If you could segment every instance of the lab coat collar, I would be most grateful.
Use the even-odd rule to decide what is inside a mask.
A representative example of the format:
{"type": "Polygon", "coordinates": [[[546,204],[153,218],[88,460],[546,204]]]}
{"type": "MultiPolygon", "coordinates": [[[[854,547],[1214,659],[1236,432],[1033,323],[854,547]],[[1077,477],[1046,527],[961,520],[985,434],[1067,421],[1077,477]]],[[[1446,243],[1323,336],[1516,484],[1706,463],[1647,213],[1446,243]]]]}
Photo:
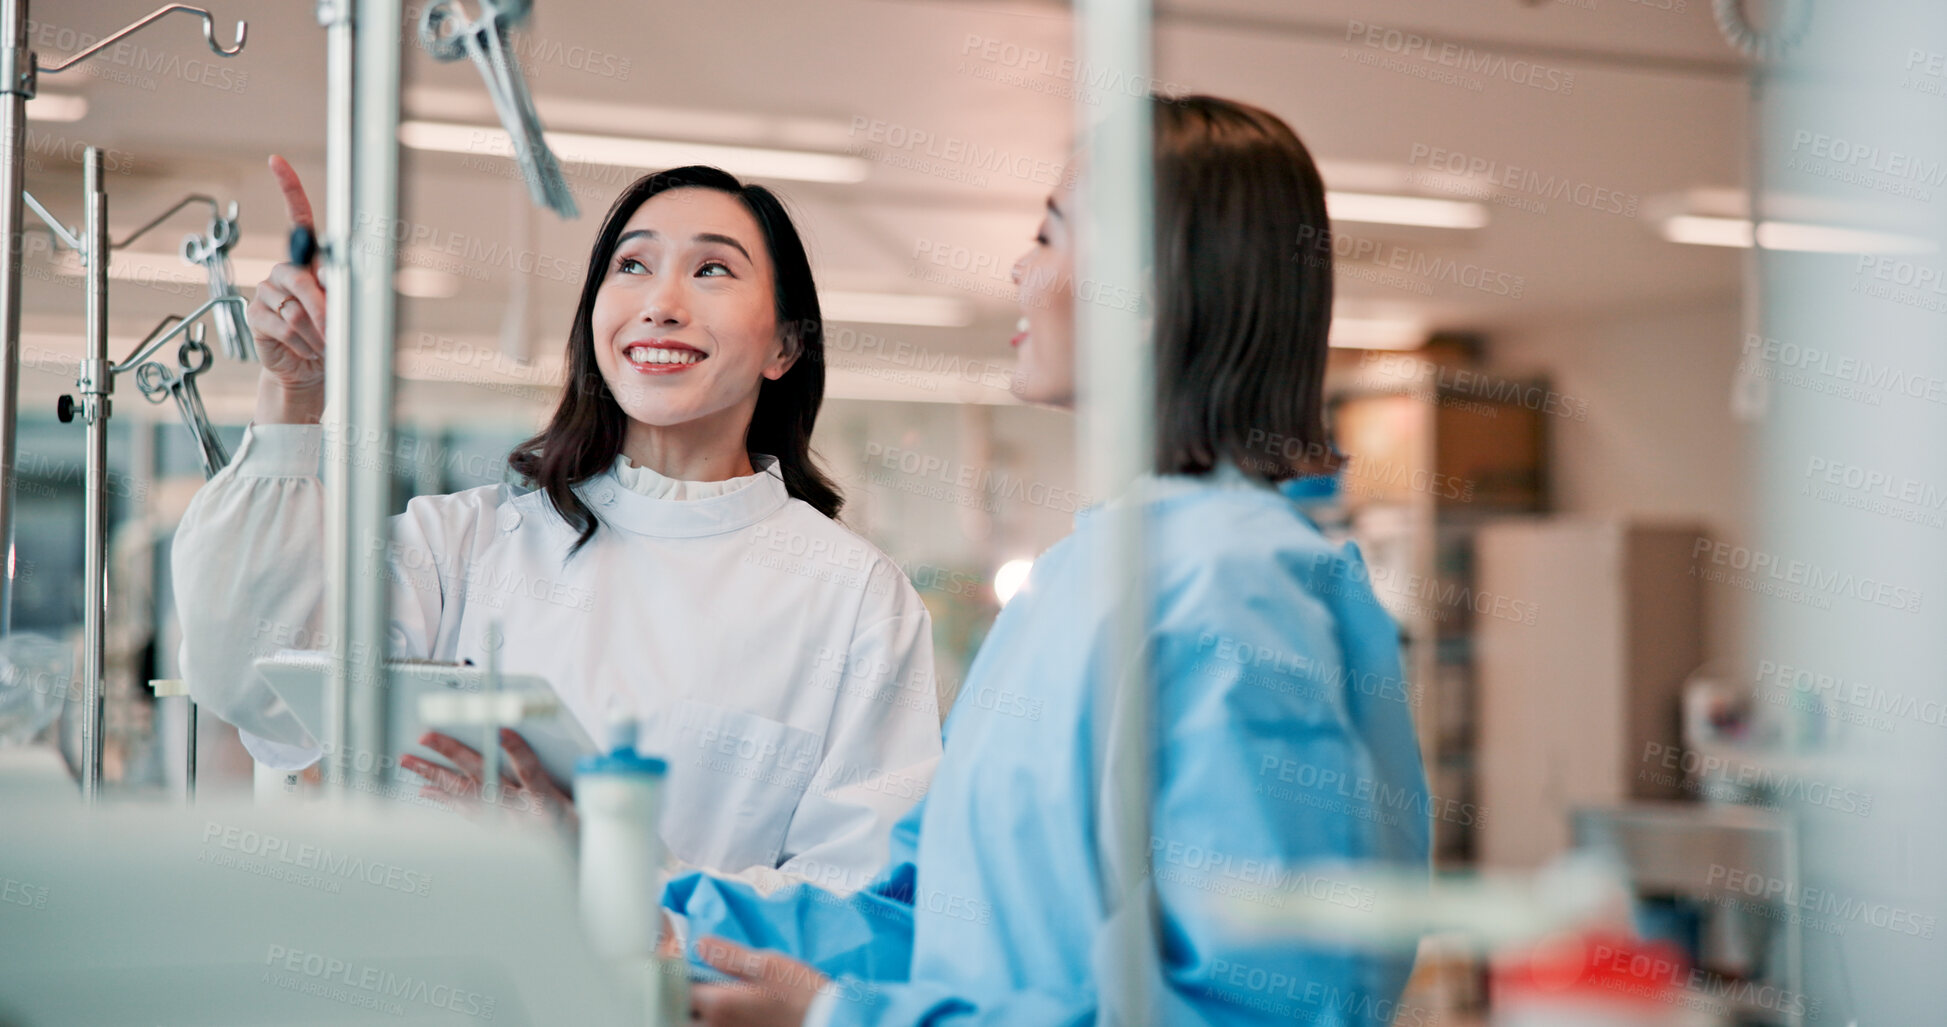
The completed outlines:
{"type": "Polygon", "coordinates": [[[656,499],[624,487],[612,469],[575,487],[576,492],[604,524],[639,535],[669,538],[696,538],[735,531],[758,523],[783,508],[791,500],[774,456],[753,454],[753,462],[760,474],[757,483],[722,495],[700,499],[656,499]]]}

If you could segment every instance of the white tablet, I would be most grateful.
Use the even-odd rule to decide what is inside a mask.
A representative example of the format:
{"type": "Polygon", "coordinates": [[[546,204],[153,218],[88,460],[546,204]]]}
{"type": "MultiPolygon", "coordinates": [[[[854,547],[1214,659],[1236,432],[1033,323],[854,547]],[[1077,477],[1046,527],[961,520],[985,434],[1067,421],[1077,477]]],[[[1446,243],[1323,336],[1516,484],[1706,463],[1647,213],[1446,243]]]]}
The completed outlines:
{"type": "MultiPolygon", "coordinates": [[[[422,714],[422,698],[453,693],[480,693],[486,685],[486,669],[477,665],[391,659],[386,661],[387,727],[386,757],[396,766],[397,757],[410,753],[444,765],[444,758],[417,743],[427,730],[440,730],[479,750],[483,731],[480,725],[428,719],[422,714]]],[[[324,737],[324,688],[330,655],[318,650],[289,650],[253,662],[255,670],[315,740],[324,737]]],[[[546,771],[565,792],[572,783],[575,762],[597,749],[573,714],[556,700],[553,713],[525,719],[514,728],[533,749],[546,771]]],[[[545,679],[537,675],[501,674],[501,691],[506,694],[556,698],[545,679]]]]}

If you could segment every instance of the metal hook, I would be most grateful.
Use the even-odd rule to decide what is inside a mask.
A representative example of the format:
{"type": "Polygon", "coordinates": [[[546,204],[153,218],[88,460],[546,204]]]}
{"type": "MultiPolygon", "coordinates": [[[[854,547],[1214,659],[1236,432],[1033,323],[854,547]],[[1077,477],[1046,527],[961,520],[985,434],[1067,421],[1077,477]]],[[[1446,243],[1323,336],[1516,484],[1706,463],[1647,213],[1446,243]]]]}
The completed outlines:
{"type": "Polygon", "coordinates": [[[228,305],[241,310],[248,302],[238,295],[211,298],[184,318],[174,315],[166,316],[126,360],[112,366],[111,371],[116,374],[124,373],[145,360],[168,341],[184,333],[208,312],[220,306],[228,305]]]}
{"type": "Polygon", "coordinates": [[[174,12],[181,11],[197,15],[201,19],[203,32],[207,43],[216,54],[226,57],[234,56],[243,49],[247,36],[247,23],[241,20],[237,24],[236,41],[234,46],[227,48],[218,42],[214,34],[214,17],[208,10],[184,4],[169,4],[85,49],[56,64],[38,66],[37,71],[46,74],[58,73],[71,67],[158,19],[174,12]]]}
{"type": "Polygon", "coordinates": [[[178,365],[185,376],[195,376],[209,369],[213,362],[213,353],[204,340],[205,332],[203,323],[195,323],[187,334],[187,339],[178,347],[178,365]]]}
{"type": "MultiPolygon", "coordinates": [[[[156,216],[118,241],[111,241],[110,250],[123,249],[148,232],[188,206],[199,203],[206,204],[211,208],[213,219],[222,212],[217,200],[212,197],[201,194],[191,194],[156,216]]],[[[234,201],[232,205],[234,218],[234,201]]]]}
{"type": "Polygon", "coordinates": [[[207,12],[203,12],[203,29],[206,41],[213,51],[227,57],[236,55],[244,48],[247,38],[247,22],[240,19],[237,23],[235,44],[227,49],[214,38],[214,18],[207,12]]]}

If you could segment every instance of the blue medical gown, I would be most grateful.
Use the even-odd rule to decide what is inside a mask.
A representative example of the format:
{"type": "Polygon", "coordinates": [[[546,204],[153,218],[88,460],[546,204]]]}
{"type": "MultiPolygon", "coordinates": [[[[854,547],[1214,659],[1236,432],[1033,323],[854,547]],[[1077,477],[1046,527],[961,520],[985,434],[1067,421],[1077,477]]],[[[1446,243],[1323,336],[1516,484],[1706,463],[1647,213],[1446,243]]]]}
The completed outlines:
{"type": "MultiPolygon", "coordinates": [[[[1307,900],[1370,909],[1372,892],[1344,880],[1345,865],[1417,871],[1428,867],[1428,799],[1393,622],[1376,602],[1357,548],[1327,542],[1291,499],[1269,488],[1171,478],[1175,491],[1146,502],[1156,693],[1150,866],[1160,927],[1150,1023],[1388,1025],[1412,961],[1411,953],[1373,954],[1252,934],[1225,917],[1226,900],[1287,909],[1307,900]]],[[[1103,515],[1085,511],[1072,534],[1043,554],[978,653],[946,725],[946,751],[928,796],[893,831],[890,864],[869,887],[845,897],[800,884],[761,897],[744,885],[692,874],[670,883],[664,904],[688,918],[691,941],[710,934],[792,955],[834,976],[833,1024],[1060,1024],[1093,1022],[1109,957],[1103,939],[1105,907],[1093,820],[1102,791],[1090,757],[1092,725],[1105,713],[1092,698],[1088,672],[1105,645],[1106,617],[1091,579],[1103,515]]],[[[1292,483],[1292,496],[1316,491],[1311,483],[1292,483]]]]}

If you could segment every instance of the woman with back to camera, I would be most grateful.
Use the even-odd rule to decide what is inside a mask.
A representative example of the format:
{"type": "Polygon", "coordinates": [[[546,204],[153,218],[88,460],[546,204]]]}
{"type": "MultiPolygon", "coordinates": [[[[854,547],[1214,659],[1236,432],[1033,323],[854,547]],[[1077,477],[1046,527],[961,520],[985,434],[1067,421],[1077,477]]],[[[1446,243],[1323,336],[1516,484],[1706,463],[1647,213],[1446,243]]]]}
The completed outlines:
{"type": "MultiPolygon", "coordinates": [[[[774,885],[782,874],[855,889],[884,861],[888,830],[924,790],[940,750],[929,616],[895,563],[835,521],[842,497],[814,464],[808,445],[823,393],[822,323],[810,266],[792,221],[773,193],[710,167],[685,167],[637,179],[615,201],[596,237],[568,338],[564,389],[548,426],[514,450],[508,465],[537,488],[524,494],[502,485],[413,499],[393,522],[391,655],[483,663],[492,646],[504,673],[543,675],[595,739],[614,710],[639,718],[639,747],[670,760],[665,840],[682,861],[774,885]]],[[[183,666],[197,701],[238,726],[258,760],[286,770],[316,761],[320,749],[250,670],[250,660],[285,647],[318,646],[322,600],[323,489],[318,477],[324,373],[324,292],[311,269],[278,264],[247,311],[263,362],[255,418],[234,461],[202,488],[185,513],[175,547],[175,587],[184,625],[183,666]]],[[[402,760],[438,798],[476,794],[480,755],[437,733],[425,741],[454,764],[450,769],[413,755],[402,760]]],[[[516,733],[502,732],[513,787],[535,804],[560,809],[567,801],[516,733]]],[[[288,163],[271,158],[294,223],[311,224],[309,204],[288,163]]]]}
{"type": "MultiPolygon", "coordinates": [[[[1113,1009],[1106,1022],[1390,1024],[1412,960],[1242,934],[1221,909],[1227,895],[1286,909],[1311,900],[1361,905],[1369,892],[1339,875],[1345,865],[1423,872],[1429,863],[1425,781],[1400,667],[1397,629],[1373,597],[1356,547],[1330,545],[1296,503],[1330,486],[1322,390],[1333,287],[1329,263],[1298,260],[1298,241],[1329,232],[1323,186],[1308,151],[1285,123],[1263,110],[1218,98],[1155,101],[1155,476],[1133,498],[1146,522],[1153,710],[1149,866],[1157,927],[1150,981],[1106,994],[1113,887],[1097,867],[1096,820],[1103,787],[1090,743],[1108,712],[1098,707],[1089,681],[1109,632],[1098,594],[1101,514],[1079,515],[1074,533],[1044,553],[996,621],[960,693],[998,687],[1027,696],[1039,715],[961,701],[948,717],[946,750],[932,791],[895,831],[893,859],[871,887],[842,899],[799,885],[763,897],[741,884],[695,874],[673,881],[664,896],[678,934],[694,940],[698,956],[745,984],[697,986],[695,1009],[708,1024],[1087,1024],[1113,1009]]],[[[1075,398],[1073,194],[1054,193],[1032,248],[1015,266],[1024,321],[1015,389],[1023,399],[1073,409],[1075,398]]]]}

